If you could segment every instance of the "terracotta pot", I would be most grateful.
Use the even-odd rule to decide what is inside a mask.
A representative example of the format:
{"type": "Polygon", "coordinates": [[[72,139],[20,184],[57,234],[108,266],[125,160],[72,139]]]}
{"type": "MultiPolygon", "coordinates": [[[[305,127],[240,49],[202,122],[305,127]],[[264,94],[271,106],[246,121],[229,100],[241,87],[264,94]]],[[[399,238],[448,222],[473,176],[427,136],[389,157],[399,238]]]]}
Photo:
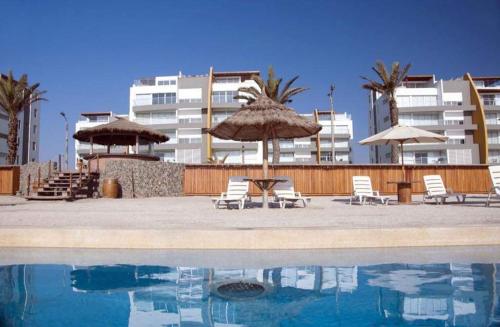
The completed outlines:
{"type": "Polygon", "coordinates": [[[106,198],[118,198],[119,194],[119,190],[120,186],[118,182],[118,179],[114,178],[105,178],[103,182],[103,197],[106,198]]]}

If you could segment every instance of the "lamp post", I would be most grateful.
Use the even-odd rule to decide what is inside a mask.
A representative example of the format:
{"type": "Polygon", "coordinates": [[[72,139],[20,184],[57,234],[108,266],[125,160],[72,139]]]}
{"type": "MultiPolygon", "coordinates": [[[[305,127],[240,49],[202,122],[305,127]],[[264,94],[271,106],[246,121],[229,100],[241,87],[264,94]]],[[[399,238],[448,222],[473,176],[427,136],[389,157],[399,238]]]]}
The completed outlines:
{"type": "Polygon", "coordinates": [[[64,155],[65,167],[67,171],[69,167],[68,160],[68,152],[69,134],[69,127],[67,118],[64,112],[60,112],[60,115],[64,118],[65,122],[65,153],[64,155]]]}
{"type": "Polygon", "coordinates": [[[331,83],[330,90],[328,96],[330,100],[330,109],[331,121],[330,119],[331,125],[331,148],[332,164],[335,164],[336,160],[335,156],[334,129],[335,113],[333,105],[333,93],[335,89],[335,85],[331,83]]]}

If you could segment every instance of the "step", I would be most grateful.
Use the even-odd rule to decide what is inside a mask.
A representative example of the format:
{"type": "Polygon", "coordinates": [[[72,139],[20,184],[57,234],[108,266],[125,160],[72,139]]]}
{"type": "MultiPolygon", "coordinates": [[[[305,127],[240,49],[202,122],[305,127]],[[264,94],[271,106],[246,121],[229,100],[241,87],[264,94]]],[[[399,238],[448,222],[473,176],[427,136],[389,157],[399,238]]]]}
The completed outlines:
{"type": "Polygon", "coordinates": [[[26,196],[25,199],[30,200],[50,201],[63,200],[72,200],[71,196],[63,195],[57,196],[59,195],[53,196],[45,196],[33,195],[29,195],[31,196],[26,196]]]}

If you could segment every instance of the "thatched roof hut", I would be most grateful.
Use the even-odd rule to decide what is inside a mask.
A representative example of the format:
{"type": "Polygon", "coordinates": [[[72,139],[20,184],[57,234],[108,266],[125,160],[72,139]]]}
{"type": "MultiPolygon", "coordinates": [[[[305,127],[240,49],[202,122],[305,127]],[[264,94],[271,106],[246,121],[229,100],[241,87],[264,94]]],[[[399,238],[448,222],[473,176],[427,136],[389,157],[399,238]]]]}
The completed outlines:
{"type": "Polygon", "coordinates": [[[116,117],[117,119],[109,123],[100,125],[86,129],[80,130],[73,135],[74,138],[82,142],[89,142],[104,145],[136,145],[138,139],[140,144],[157,143],[167,142],[170,139],[164,134],[156,131],[146,126],[130,121],[126,118],[116,117]]]}

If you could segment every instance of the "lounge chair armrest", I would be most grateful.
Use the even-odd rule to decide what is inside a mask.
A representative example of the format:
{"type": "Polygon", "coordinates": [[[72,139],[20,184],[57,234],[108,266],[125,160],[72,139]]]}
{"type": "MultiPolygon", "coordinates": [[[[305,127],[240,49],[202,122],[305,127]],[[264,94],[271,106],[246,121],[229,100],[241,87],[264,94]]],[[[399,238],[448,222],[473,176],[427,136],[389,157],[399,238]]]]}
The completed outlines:
{"type": "Polygon", "coordinates": [[[223,197],[227,196],[227,192],[221,192],[220,198],[225,198],[223,197]]]}
{"type": "Polygon", "coordinates": [[[448,188],[446,189],[447,193],[453,194],[454,193],[455,193],[452,188],[448,188]]]}
{"type": "Polygon", "coordinates": [[[298,197],[302,197],[300,192],[295,192],[295,196],[298,197]]]}
{"type": "Polygon", "coordinates": [[[378,196],[380,196],[380,194],[378,190],[374,190],[376,191],[373,191],[373,195],[378,196]]]}

